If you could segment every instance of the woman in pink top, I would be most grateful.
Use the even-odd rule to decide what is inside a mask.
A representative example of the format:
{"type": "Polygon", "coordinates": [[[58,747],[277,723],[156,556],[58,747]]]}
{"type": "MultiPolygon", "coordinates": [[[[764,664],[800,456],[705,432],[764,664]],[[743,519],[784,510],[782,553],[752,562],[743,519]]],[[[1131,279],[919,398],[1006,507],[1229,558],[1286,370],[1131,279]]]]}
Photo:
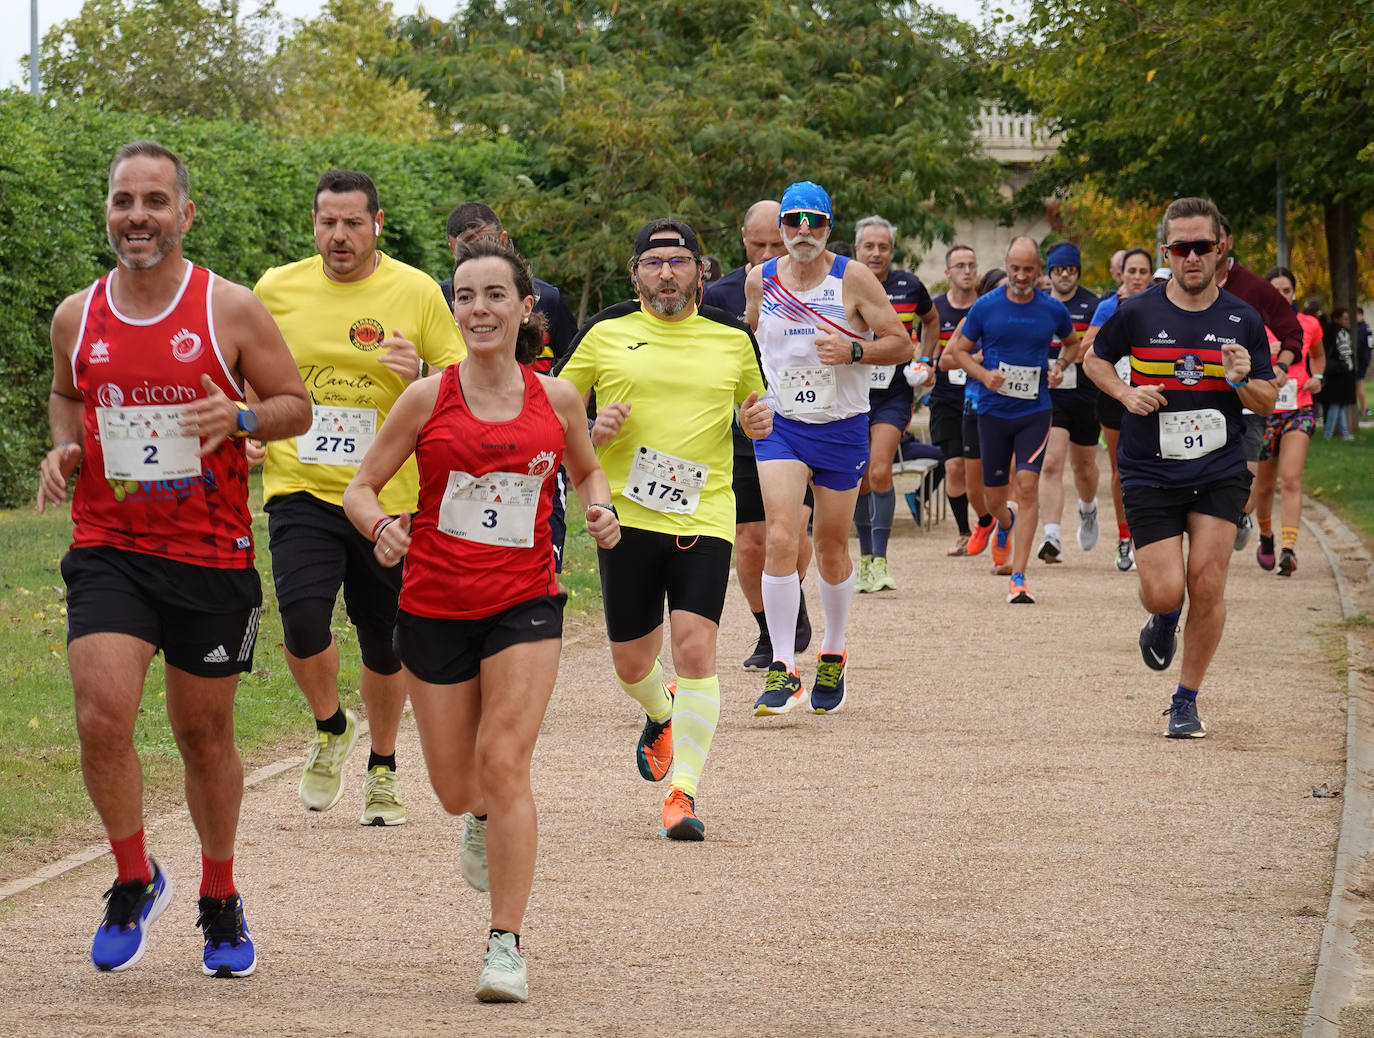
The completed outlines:
{"type": "MultiPolygon", "coordinates": [[[[1303,353],[1286,374],[1286,381],[1280,387],[1275,410],[1266,422],[1255,484],[1256,517],[1260,533],[1257,560],[1262,569],[1273,570],[1276,564],[1275,543],[1272,527],[1273,500],[1276,483],[1281,489],[1281,551],[1277,559],[1279,576],[1291,576],[1297,568],[1295,549],[1301,513],[1302,493],[1301,476],[1316,423],[1312,394],[1320,391],[1324,377],[1325,357],[1322,342],[1322,327],[1315,317],[1299,313],[1298,318],[1303,330],[1303,353]]],[[[1265,278],[1292,304],[1296,295],[1296,280],[1291,269],[1275,266],[1266,273],[1265,278]]],[[[1271,336],[1271,352],[1277,355],[1279,343],[1271,336]]]]}

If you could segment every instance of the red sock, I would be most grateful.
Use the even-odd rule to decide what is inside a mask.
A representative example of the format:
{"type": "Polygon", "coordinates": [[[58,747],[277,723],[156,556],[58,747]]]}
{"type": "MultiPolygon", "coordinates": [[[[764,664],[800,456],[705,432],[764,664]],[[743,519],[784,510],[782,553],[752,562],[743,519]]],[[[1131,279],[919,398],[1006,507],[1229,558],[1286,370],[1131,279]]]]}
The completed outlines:
{"type": "Polygon", "coordinates": [[[1118,540],[1126,540],[1130,539],[1130,534],[1128,526],[1126,523],[1118,523],[1118,540]]]}
{"type": "Polygon", "coordinates": [[[211,861],[202,851],[202,878],[199,897],[210,897],[222,900],[228,898],[236,892],[233,876],[233,856],[222,862],[211,861]]]}
{"type": "Polygon", "coordinates": [[[117,882],[125,883],[137,880],[147,883],[152,877],[152,866],[146,847],[144,829],[126,838],[110,841],[117,867],[117,882]]]}

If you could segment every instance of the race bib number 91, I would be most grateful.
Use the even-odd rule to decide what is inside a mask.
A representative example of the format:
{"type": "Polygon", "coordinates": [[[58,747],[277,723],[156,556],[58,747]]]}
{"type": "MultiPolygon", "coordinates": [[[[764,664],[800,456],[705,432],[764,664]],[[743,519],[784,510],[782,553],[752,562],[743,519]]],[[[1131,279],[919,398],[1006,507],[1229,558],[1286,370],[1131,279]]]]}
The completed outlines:
{"type": "Polygon", "coordinates": [[[1199,458],[1223,447],[1228,437],[1224,415],[1212,408],[1192,411],[1164,412],[1159,413],[1160,446],[1162,458],[1173,460],[1185,460],[1199,458]]]}

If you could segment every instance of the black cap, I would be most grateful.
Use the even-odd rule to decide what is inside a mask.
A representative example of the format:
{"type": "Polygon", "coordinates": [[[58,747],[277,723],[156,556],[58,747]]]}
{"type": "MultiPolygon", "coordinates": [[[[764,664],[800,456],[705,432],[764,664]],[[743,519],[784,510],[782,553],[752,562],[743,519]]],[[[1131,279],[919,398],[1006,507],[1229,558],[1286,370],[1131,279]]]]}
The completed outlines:
{"type": "Polygon", "coordinates": [[[634,247],[635,260],[645,251],[651,248],[667,246],[679,246],[687,249],[699,260],[701,256],[700,246],[697,236],[691,227],[680,221],[668,218],[661,218],[650,221],[642,226],[636,235],[634,247]]]}

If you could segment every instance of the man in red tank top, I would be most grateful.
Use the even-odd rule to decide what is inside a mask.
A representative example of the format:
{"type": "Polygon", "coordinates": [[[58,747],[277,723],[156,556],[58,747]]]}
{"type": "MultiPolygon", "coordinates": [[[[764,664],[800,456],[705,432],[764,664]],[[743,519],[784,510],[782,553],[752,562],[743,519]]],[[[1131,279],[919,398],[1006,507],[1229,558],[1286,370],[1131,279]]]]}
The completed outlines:
{"type": "Polygon", "coordinates": [[[108,237],[119,261],[115,271],[60,303],[51,326],[54,372],[49,411],[54,446],[41,462],[37,508],[66,501],[68,480],[80,468],[73,498],[74,544],[61,563],[68,601],[68,650],[85,782],[114,851],[117,873],[92,945],[91,960],[101,971],[123,971],[143,957],[148,926],[170,901],[173,880],[149,855],[144,840],[141,765],[132,739],[146,674],[156,652],[164,653],[167,712],[186,767],[186,798],[203,850],[198,924],[204,932],[202,971],[214,977],[247,976],[257,963],[232,869],[244,770],[233,741],[233,704],[239,673],[250,670],[262,592],[253,559],[244,440],[248,433],[266,439],[295,435],[309,426],[310,406],[297,369],[270,315],[247,288],[217,278],[183,258],[182,239],[195,217],[186,168],[171,151],[141,140],[122,147],[111,164],[105,209],[108,237]],[[248,385],[259,399],[248,407],[248,385]]]}

